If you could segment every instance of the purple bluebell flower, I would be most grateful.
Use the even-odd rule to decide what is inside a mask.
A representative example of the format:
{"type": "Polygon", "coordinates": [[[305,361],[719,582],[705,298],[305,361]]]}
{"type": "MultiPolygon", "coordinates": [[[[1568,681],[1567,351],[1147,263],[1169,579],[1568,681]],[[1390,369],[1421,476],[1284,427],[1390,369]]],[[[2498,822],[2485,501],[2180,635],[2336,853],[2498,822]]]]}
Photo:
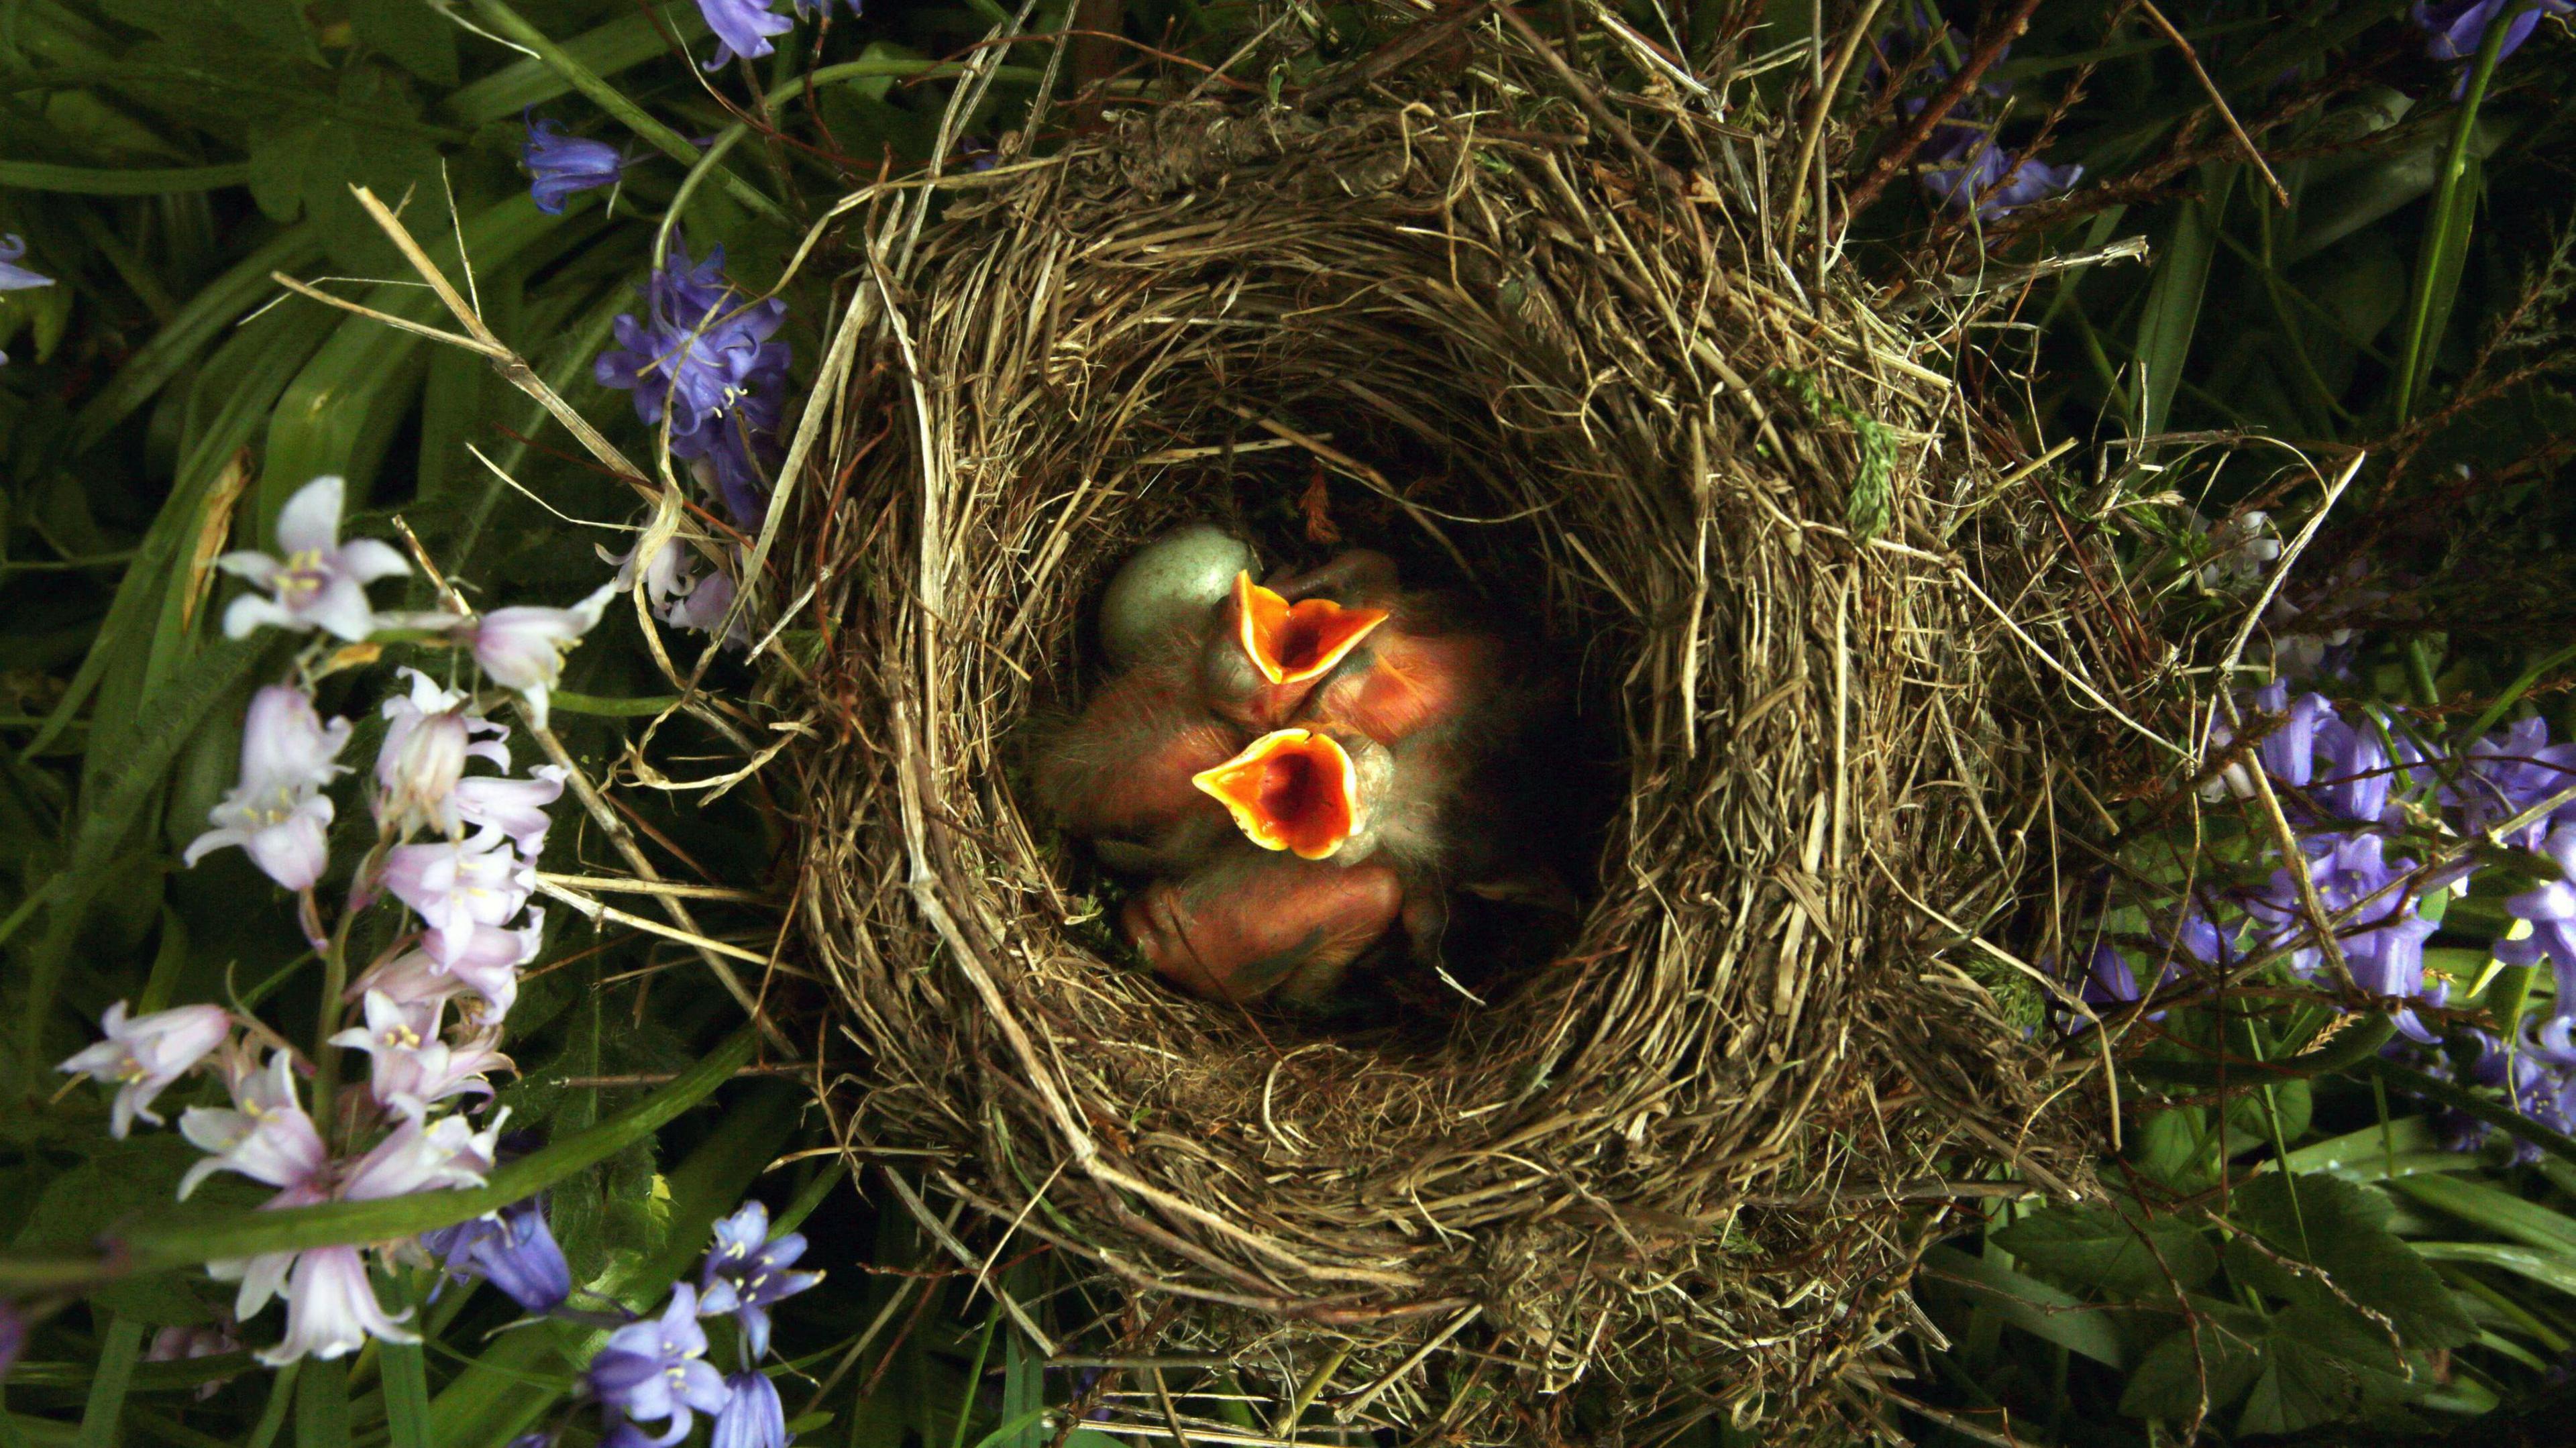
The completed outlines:
{"type": "Polygon", "coordinates": [[[328,862],[327,829],[335,816],[335,804],[320,790],[347,769],[336,762],[352,731],[349,721],[335,718],[326,727],[307,696],[291,686],[273,685],[255,693],[246,715],[238,783],[208,815],[215,828],[197,836],[183,852],[183,864],[190,866],[215,849],[239,845],[271,880],[290,890],[310,889],[319,880],[328,862]]]}
{"type": "Polygon", "coordinates": [[[338,538],[345,499],[345,480],[328,474],[313,479],[290,498],[276,521],[276,537],[285,555],[280,558],[253,551],[228,552],[216,559],[218,567],[269,592],[269,598],[253,592],[235,599],[227,608],[223,626],[228,637],[241,638],[263,625],[299,632],[317,628],[350,642],[365,640],[377,623],[364,586],[380,579],[409,574],[409,566],[398,551],[379,540],[361,538],[342,543],[338,538]]]}
{"type": "Polygon", "coordinates": [[[0,1383],[3,1383],[23,1352],[30,1333],[30,1325],[23,1312],[13,1300],[0,1297],[0,1383]]]}
{"type": "Polygon", "coordinates": [[[2531,927],[2526,935],[2494,942],[2495,957],[2511,965],[2533,965],[2545,958],[2553,964],[2558,984],[2558,1000],[2576,1010],[2576,824],[2553,829],[2538,849],[2557,867],[2562,878],[2542,882],[2533,889],[2506,898],[2506,913],[2531,927]]]}
{"type": "Polygon", "coordinates": [[[782,1400],[773,1382],[762,1372],[748,1371],[726,1378],[730,1398],[717,1416],[712,1430],[711,1448],[785,1448],[793,1439],[787,1432],[782,1400]]]}
{"type": "Polygon", "coordinates": [[[2315,727],[2307,794],[2331,822],[2350,825],[2379,825],[2389,816],[2397,770],[2378,720],[2366,713],[2353,723],[2331,713],[2315,727]]]}
{"type": "Polygon", "coordinates": [[[600,622],[615,585],[604,585],[570,608],[508,606],[482,615],[463,628],[460,637],[490,680],[521,694],[537,727],[547,724],[549,692],[560,680],[565,654],[600,622]]]}
{"type": "Polygon", "coordinates": [[[714,1225],[715,1239],[702,1268],[700,1312],[705,1316],[733,1312],[744,1332],[751,1360],[756,1361],[767,1355],[771,1328],[768,1307],[817,1284],[824,1274],[786,1270],[801,1257],[808,1243],[800,1233],[789,1233],[768,1241],[769,1220],[766,1206],[755,1200],[714,1225]]]}
{"type": "Polygon", "coordinates": [[[765,512],[767,485],[760,466],[781,416],[783,382],[792,356],[788,345],[774,339],[787,310],[777,298],[753,303],[740,297],[722,276],[723,248],[714,248],[704,262],[692,264],[683,242],[675,236],[670,258],[647,282],[645,314],[623,314],[614,322],[618,346],[597,358],[593,374],[602,385],[632,392],[638,416],[649,425],[661,426],[667,411],[671,454],[704,466],[691,469],[720,496],[738,526],[755,528],[765,512]]]}
{"type": "MultiPolygon", "coordinates": [[[[54,285],[56,280],[15,264],[26,252],[25,243],[18,235],[0,236],[0,292],[29,289],[54,285]]],[[[0,351],[0,366],[6,366],[7,354],[0,351]]]]}
{"type": "MultiPolygon", "coordinates": [[[[2423,988],[2422,945],[2438,927],[2420,915],[2413,891],[2399,882],[2416,868],[2413,859],[2383,860],[2383,841],[2375,834],[2321,837],[2308,842],[2310,875],[2356,982],[2362,990],[2383,997],[2415,997],[2423,988]]],[[[2294,876],[2287,867],[2275,871],[2264,890],[2246,902],[2268,946],[2299,939],[2308,928],[2294,876]]],[[[2304,976],[2315,976],[2323,962],[2322,948],[2312,942],[2299,945],[2290,955],[2291,969],[2304,976]]]]}
{"type": "Polygon", "coordinates": [[[2085,169],[2079,164],[2054,165],[2040,161],[2031,153],[2007,154],[1996,146],[1991,136],[1945,122],[1935,132],[1968,131],[1978,138],[1959,156],[1933,158],[1954,160],[1957,164],[1927,168],[1920,177],[1927,191],[1955,210],[1972,208],[1981,220],[1998,220],[2015,210],[2067,190],[2080,180],[2085,169]]]}
{"type": "Polygon", "coordinates": [[[497,1213],[422,1235],[421,1244],[441,1262],[446,1273],[459,1280],[482,1277],[529,1314],[544,1314],[563,1304],[572,1292],[569,1266],[550,1229],[542,1198],[532,1196],[503,1208],[497,1213]]]}
{"type": "Polygon", "coordinates": [[[2254,706],[2266,714],[2281,715],[2281,723],[2259,743],[2256,750],[2266,772],[2279,782],[2295,787],[2306,787],[2314,776],[2315,747],[2318,727],[2337,717],[2332,702],[2320,694],[2308,693],[2293,701],[2287,698],[2286,686],[2276,681],[2253,692],[2254,706]]]}
{"type": "MultiPolygon", "coordinates": [[[[2410,15],[2414,23],[2428,34],[2426,54],[2437,61],[2470,61],[2476,56],[2490,28],[2503,13],[2521,4],[2521,0],[2444,0],[2444,4],[2417,0],[2410,15]]],[[[2514,53],[2531,35],[2544,15],[2567,15],[2576,8],[2569,0],[2543,0],[2522,9],[2508,21],[2498,53],[2498,62],[2514,53]]],[[[2454,100],[2463,93],[2468,78],[2465,66],[2452,92],[2454,100]]]]}
{"type": "MultiPolygon", "coordinates": [[[[2467,1084],[2504,1092],[2513,1109],[2536,1123],[2565,1134],[2576,1130],[2576,1051],[2568,1050],[2567,1017],[2561,1016],[2544,1023],[2526,1018],[2519,1049],[2508,1051],[2500,1037],[2483,1029],[2469,1033],[2478,1053],[2467,1074],[2467,1084]]],[[[2452,1149],[2474,1149],[2492,1137],[2492,1127],[2469,1119],[2444,1121],[2452,1149]]],[[[2514,1160],[2526,1163],[2538,1160],[2538,1149],[2516,1138],[2513,1147],[2514,1160]]]]}
{"type": "Polygon", "coordinates": [[[531,192],[538,209],[549,214],[561,215],[570,196],[584,191],[614,186],[621,181],[626,160],[616,148],[602,141],[569,136],[560,122],[531,116],[526,119],[527,133],[521,157],[532,178],[531,192]]]}
{"type": "Polygon", "coordinates": [[[178,1007],[129,1019],[122,999],[109,1007],[100,1021],[104,1039],[58,1064],[57,1070],[117,1084],[117,1094],[112,1105],[110,1135],[123,1140],[137,1116],[157,1126],[165,1123],[150,1108],[157,1095],[220,1046],[232,1030],[233,1018],[221,1007],[203,1004],[178,1007]]]}
{"type": "Polygon", "coordinates": [[[697,0],[699,10],[719,40],[716,49],[703,68],[713,71],[734,58],[756,58],[771,55],[775,49],[768,38],[794,29],[794,19],[771,13],[772,0],[697,0]]]}
{"type": "MultiPolygon", "coordinates": [[[[2474,741],[2462,756],[2459,777],[2443,791],[2442,803],[2458,811],[2463,833],[2482,833],[2495,828],[2576,785],[2576,744],[2550,744],[2546,722],[2534,715],[2518,721],[2499,733],[2474,741]]],[[[2553,823],[2576,822],[2576,801],[2501,837],[2505,843],[2533,849],[2553,823]]]]}
{"type": "Polygon", "coordinates": [[[56,281],[15,263],[26,253],[26,246],[22,238],[14,233],[0,237],[0,291],[24,290],[54,285],[56,281]]]}
{"type": "Polygon", "coordinates": [[[644,1421],[670,1420],[655,1444],[668,1446],[686,1436],[694,1422],[693,1413],[720,1413],[731,1397],[719,1370],[704,1361],[708,1341],[695,1320],[699,1309],[697,1289],[685,1282],[677,1286],[663,1315],[618,1329],[587,1369],[592,1394],[623,1417],[644,1421]]]}

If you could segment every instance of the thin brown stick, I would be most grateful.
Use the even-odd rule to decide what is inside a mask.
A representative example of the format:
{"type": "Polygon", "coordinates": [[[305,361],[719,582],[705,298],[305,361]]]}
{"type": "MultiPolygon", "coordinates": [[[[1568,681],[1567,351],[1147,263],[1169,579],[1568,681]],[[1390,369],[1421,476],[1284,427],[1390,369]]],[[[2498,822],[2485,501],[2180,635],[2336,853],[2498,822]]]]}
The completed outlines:
{"type": "Polygon", "coordinates": [[[2150,0],[2135,0],[2146,17],[2179,51],[2229,129],[2272,190],[2280,206],[2286,209],[2292,204],[2290,196],[2205,69],[2193,46],[2150,0]]]}
{"type": "Polygon", "coordinates": [[[1969,96],[2005,50],[2024,33],[2041,0],[2017,0],[2015,9],[1977,45],[1948,83],[1930,98],[1924,107],[1881,155],[1860,183],[1853,187],[1846,208],[1853,217],[1873,204],[1888,184],[1913,157],[1958,104],[1969,96]]]}

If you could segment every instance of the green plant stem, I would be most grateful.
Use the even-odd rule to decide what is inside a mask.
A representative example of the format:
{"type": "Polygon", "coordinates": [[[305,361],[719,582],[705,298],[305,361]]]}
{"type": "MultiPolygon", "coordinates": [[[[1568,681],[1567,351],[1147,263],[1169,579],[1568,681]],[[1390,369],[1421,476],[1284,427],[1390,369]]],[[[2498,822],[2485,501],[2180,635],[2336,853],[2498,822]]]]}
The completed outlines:
{"type": "MultiPolygon", "coordinates": [[[[475,9],[496,33],[524,47],[576,89],[656,149],[689,167],[699,163],[700,152],[685,137],[653,116],[588,67],[580,63],[503,0],[472,0],[475,9]]],[[[792,223],[786,212],[775,201],[732,172],[717,174],[727,193],[761,218],[783,225],[792,223]]]]}
{"type": "Polygon", "coordinates": [[[2438,278],[2455,269],[2466,244],[2469,224],[2457,214],[2476,120],[2512,21],[2539,1],[2523,0],[2489,19],[2461,101],[2436,187],[2434,203],[2411,289],[2406,340],[2400,352],[2394,409],[2396,422],[2401,426],[2411,419],[2438,340],[2430,335],[2438,278]]]}

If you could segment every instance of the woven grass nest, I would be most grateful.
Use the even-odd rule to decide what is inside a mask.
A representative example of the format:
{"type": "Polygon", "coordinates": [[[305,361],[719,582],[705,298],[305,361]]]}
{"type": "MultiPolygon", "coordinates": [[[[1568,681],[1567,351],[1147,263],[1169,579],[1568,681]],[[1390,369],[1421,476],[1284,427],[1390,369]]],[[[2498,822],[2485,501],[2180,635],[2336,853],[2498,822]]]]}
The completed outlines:
{"type": "Polygon", "coordinates": [[[2081,1185],[2080,1159],[2041,1114],[2048,1065],[1966,935],[2011,931],[2052,736],[2021,636],[2061,637],[2055,545],[1944,377],[1957,362],[1766,236],[1760,190],[1787,153],[1716,122],[1686,95],[1620,96],[1493,19],[1455,34],[1468,62],[1419,83],[1396,71],[1300,111],[1254,96],[1129,109],[1052,153],[957,179],[925,226],[923,192],[879,188],[858,273],[877,300],[795,526],[833,640],[814,683],[831,707],[804,769],[802,927],[862,1053],[842,1097],[851,1144],[983,1227],[975,1253],[1045,1244],[1145,1304],[1156,1334],[1127,1350],[1229,1356],[1243,1384],[1369,1425],[1492,1441],[1590,1436],[1663,1410],[1797,1421],[1864,1398],[1913,1312],[1907,1281],[1956,1181],[2010,1160],[2032,1181],[2081,1185]],[[1272,563],[1324,556],[1306,530],[1320,475],[1331,527],[1467,590],[1512,596],[1540,618],[1616,771],[1579,933],[1424,1025],[1374,1030],[1250,1013],[1173,994],[1116,943],[1114,886],[1036,810],[1023,748],[1029,721],[1077,703],[1099,679],[1089,620],[1104,581],[1136,544],[1179,522],[1213,518],[1249,532],[1272,563]]]}

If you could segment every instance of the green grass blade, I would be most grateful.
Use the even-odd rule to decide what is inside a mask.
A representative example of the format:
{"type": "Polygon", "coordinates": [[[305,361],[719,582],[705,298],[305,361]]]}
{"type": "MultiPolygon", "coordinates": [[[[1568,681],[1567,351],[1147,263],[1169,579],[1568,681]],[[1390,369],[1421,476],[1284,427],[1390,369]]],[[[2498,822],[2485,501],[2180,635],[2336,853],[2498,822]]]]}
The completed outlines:
{"type": "Polygon", "coordinates": [[[2116,1369],[2125,1365],[2125,1349],[2111,1318],[2070,1295],[2026,1275],[1948,1247],[1934,1247],[1923,1258],[1926,1273],[1981,1304],[1991,1306],[2004,1321],[2071,1352],[2116,1369]]]}
{"type": "Polygon", "coordinates": [[[31,1084],[45,1071],[44,1027],[91,898],[110,883],[102,877],[123,842],[141,825],[146,798],[159,788],[173,758],[213,709],[273,657],[282,639],[273,635],[214,645],[192,662],[153,706],[120,758],[100,760],[96,787],[86,789],[46,926],[26,962],[19,1028],[20,1067],[31,1084]]]}
{"type": "Polygon", "coordinates": [[[2478,114],[2513,18],[2539,1],[2523,0],[2490,17],[2468,80],[2435,189],[2432,216],[2425,232],[2409,304],[2406,338],[2398,356],[2394,416],[2400,425],[2411,419],[2439,343],[2464,264],[2475,208],[2475,188],[2467,185],[2471,172],[2470,151],[2478,114]]]}
{"type": "Polygon", "coordinates": [[[380,1362],[391,1448],[436,1448],[430,1432],[429,1404],[424,1351],[420,1344],[381,1344],[380,1362]]]}
{"type": "Polygon", "coordinates": [[[269,1396],[257,1423],[245,1448],[271,1448],[282,1430],[289,1406],[295,1401],[295,1391],[304,1363],[296,1360],[287,1364],[276,1372],[270,1386],[269,1396]]]}
{"type": "Polygon", "coordinates": [[[615,1154],[666,1124],[723,1084],[752,1056],[756,1035],[747,1027],[626,1111],[494,1171],[486,1187],[278,1210],[172,1211],[106,1232],[104,1256],[78,1259],[0,1254],[0,1293],[57,1288],[69,1280],[65,1273],[85,1262],[90,1280],[265,1253],[407,1237],[474,1217],[525,1198],[615,1154]]]}
{"type": "MultiPolygon", "coordinates": [[[[365,498],[381,456],[418,390],[427,340],[361,316],[346,316],[278,398],[268,429],[260,489],[261,536],[265,538],[285,500],[317,475],[337,473],[349,478],[352,501],[365,498]]],[[[463,253],[479,271],[533,261],[592,232],[592,226],[541,212],[523,191],[465,220],[463,253]]],[[[424,322],[444,320],[438,300],[418,286],[385,286],[368,295],[365,304],[390,314],[424,322]]],[[[457,275],[453,234],[431,249],[457,275]]]]}
{"type": "Polygon", "coordinates": [[[2143,402],[2139,423],[2145,435],[2163,431],[2181,385],[2195,335],[2226,206],[2241,166],[2202,167],[2203,194],[2182,202],[2141,311],[2133,356],[2140,371],[2143,402]]]}
{"type": "MultiPolygon", "coordinates": [[[[536,28],[503,0],[471,0],[483,21],[505,38],[528,49],[569,84],[648,143],[685,166],[696,166],[701,154],[685,137],[658,119],[536,28]]],[[[790,221],[779,204],[730,171],[720,171],[717,177],[729,195],[763,218],[783,225],[790,221]]]]}
{"type": "MultiPolygon", "coordinates": [[[[561,55],[595,76],[606,78],[670,53],[665,30],[686,45],[709,34],[702,15],[693,7],[672,6],[653,12],[637,10],[560,44],[561,55]]],[[[451,93],[442,104],[449,114],[468,126],[516,118],[529,108],[560,97],[573,88],[565,73],[535,57],[518,60],[451,93]]]]}
{"type": "Polygon", "coordinates": [[[305,1361],[296,1403],[296,1448],[350,1448],[352,1420],[348,1390],[347,1359],[305,1361]]]}
{"type": "Polygon", "coordinates": [[[119,1422],[141,1347],[144,1325],[138,1320],[112,1316],[100,1346],[99,1361],[91,1383],[76,1443],[78,1448],[114,1448],[119,1441],[119,1422]]]}
{"type": "Polygon", "coordinates": [[[2404,1178],[2387,1183],[2391,1190],[2471,1224],[2530,1246],[2576,1256],[2576,1222],[2559,1212],[2483,1182],[2442,1176],[2404,1178]]]}
{"type": "Polygon", "coordinates": [[[25,161],[0,161],[0,186],[27,190],[100,196],[145,196],[208,190],[246,184],[250,172],[247,162],[183,168],[141,169],[94,168],[25,161]]]}
{"type": "Polygon", "coordinates": [[[2428,1261],[2472,1263],[2509,1272],[2576,1296],[2576,1258],[2523,1246],[2509,1244],[2417,1241],[2411,1244],[2419,1255],[2428,1261]]]}
{"type": "Polygon", "coordinates": [[[276,291],[271,272],[299,270],[322,257],[323,245],[318,228],[299,224],[263,246],[189,298],[181,312],[122,364],[117,373],[82,406],[67,430],[73,455],[93,448],[184,369],[191,360],[243,314],[276,291]]]}

